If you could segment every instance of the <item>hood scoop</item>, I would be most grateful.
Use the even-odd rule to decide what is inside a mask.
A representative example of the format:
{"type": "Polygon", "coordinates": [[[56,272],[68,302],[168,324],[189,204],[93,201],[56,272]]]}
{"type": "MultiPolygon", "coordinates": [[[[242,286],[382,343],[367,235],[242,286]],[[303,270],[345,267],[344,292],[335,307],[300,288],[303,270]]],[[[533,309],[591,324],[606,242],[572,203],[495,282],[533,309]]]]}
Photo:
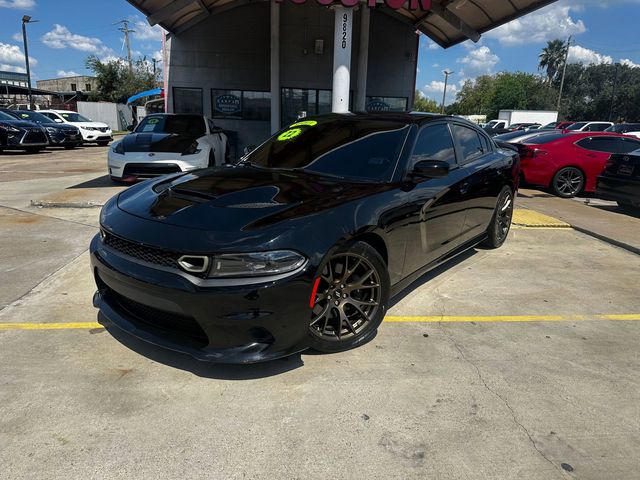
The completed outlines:
{"type": "Polygon", "coordinates": [[[229,193],[221,196],[212,202],[212,206],[230,208],[272,208],[283,204],[275,200],[280,192],[279,188],[275,186],[260,186],[258,187],[250,188],[229,193]]]}

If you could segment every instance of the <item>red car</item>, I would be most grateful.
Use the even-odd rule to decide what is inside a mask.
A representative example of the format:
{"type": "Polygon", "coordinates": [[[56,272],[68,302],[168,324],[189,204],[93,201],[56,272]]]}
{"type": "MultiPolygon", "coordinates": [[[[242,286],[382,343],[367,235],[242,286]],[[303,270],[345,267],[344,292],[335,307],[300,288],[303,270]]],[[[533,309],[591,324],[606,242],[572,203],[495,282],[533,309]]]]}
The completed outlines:
{"type": "Polygon", "coordinates": [[[524,182],[539,186],[548,187],[557,195],[564,198],[570,198],[582,192],[595,192],[596,178],[604,169],[607,160],[613,153],[628,153],[640,148],[640,139],[623,135],[604,132],[585,132],[569,133],[552,132],[525,140],[523,144],[517,144],[521,159],[521,172],[524,182]]]}

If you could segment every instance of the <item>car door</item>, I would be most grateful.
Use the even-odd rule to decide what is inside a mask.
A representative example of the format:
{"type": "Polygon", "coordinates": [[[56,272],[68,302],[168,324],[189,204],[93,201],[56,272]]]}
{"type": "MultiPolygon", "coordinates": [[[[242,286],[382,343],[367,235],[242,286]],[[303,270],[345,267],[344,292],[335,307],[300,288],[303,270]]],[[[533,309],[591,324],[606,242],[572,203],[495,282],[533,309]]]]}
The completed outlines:
{"type": "Polygon", "coordinates": [[[403,276],[407,276],[444,255],[451,250],[460,245],[459,239],[464,219],[463,197],[459,189],[464,182],[464,173],[457,166],[455,145],[447,122],[428,124],[419,131],[406,167],[405,177],[417,162],[424,160],[439,160],[448,162],[450,166],[450,173],[445,178],[424,179],[408,182],[403,190],[405,210],[406,248],[403,276]]]}
{"type": "Polygon", "coordinates": [[[618,140],[620,137],[602,135],[584,138],[577,142],[576,156],[575,163],[586,173],[585,191],[593,191],[595,188],[596,178],[604,169],[607,159],[614,153],[618,153],[620,146],[618,140]]]}
{"type": "Polygon", "coordinates": [[[454,123],[452,129],[456,147],[459,167],[464,177],[464,181],[459,188],[462,198],[465,214],[461,236],[463,242],[471,239],[485,232],[493,215],[497,198],[504,182],[500,178],[500,165],[495,164],[505,157],[495,151],[493,144],[484,134],[466,125],[454,123]]]}

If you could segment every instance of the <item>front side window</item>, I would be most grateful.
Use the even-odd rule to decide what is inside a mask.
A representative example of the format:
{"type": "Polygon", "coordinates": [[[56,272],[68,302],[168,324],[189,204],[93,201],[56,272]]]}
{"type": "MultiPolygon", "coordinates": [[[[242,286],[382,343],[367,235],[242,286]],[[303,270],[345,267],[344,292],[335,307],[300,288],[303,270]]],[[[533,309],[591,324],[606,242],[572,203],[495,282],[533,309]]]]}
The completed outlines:
{"type": "Polygon", "coordinates": [[[437,124],[439,125],[428,126],[421,130],[419,134],[411,157],[410,163],[411,167],[420,161],[427,160],[433,160],[446,161],[452,166],[456,164],[455,151],[453,141],[447,124],[437,124]]]}
{"type": "Polygon", "coordinates": [[[202,89],[200,88],[173,87],[173,94],[174,112],[176,113],[193,114],[202,115],[203,111],[202,96],[202,89]]]}
{"type": "Polygon", "coordinates": [[[392,175],[409,128],[406,124],[384,120],[355,120],[347,117],[342,119],[329,118],[305,119],[295,123],[280,132],[242,159],[259,168],[293,170],[301,170],[309,172],[334,176],[357,181],[388,181],[392,175]]]}
{"type": "Polygon", "coordinates": [[[205,135],[206,132],[203,117],[196,115],[152,115],[144,118],[138,125],[135,130],[136,133],[162,133],[182,135],[189,135],[199,137],[205,135]]]}
{"type": "Polygon", "coordinates": [[[483,154],[483,149],[477,132],[470,128],[459,125],[453,125],[453,132],[461,152],[463,162],[468,162],[473,160],[483,154]]]}
{"type": "Polygon", "coordinates": [[[588,150],[595,151],[610,153],[617,153],[617,143],[615,138],[611,137],[592,137],[580,140],[577,144],[580,147],[588,150]]]}

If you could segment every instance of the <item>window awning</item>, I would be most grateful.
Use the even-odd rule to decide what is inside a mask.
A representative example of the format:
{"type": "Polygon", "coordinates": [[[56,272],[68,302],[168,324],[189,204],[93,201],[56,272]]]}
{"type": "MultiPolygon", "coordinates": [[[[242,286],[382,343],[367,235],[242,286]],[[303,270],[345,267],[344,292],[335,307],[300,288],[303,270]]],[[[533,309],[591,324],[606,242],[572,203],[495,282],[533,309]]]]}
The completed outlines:
{"type": "MultiPolygon", "coordinates": [[[[378,9],[414,26],[441,46],[447,48],[468,39],[477,41],[482,34],[496,27],[527,14],[537,9],[555,2],[557,0],[432,0],[432,9],[427,12],[402,8],[394,10],[386,6],[382,0],[378,0],[378,9]]],[[[248,4],[252,0],[127,0],[131,4],[145,15],[151,25],[160,25],[169,32],[178,35],[209,16],[243,5],[248,4]]],[[[317,0],[306,0],[313,3],[317,0]]]]}

